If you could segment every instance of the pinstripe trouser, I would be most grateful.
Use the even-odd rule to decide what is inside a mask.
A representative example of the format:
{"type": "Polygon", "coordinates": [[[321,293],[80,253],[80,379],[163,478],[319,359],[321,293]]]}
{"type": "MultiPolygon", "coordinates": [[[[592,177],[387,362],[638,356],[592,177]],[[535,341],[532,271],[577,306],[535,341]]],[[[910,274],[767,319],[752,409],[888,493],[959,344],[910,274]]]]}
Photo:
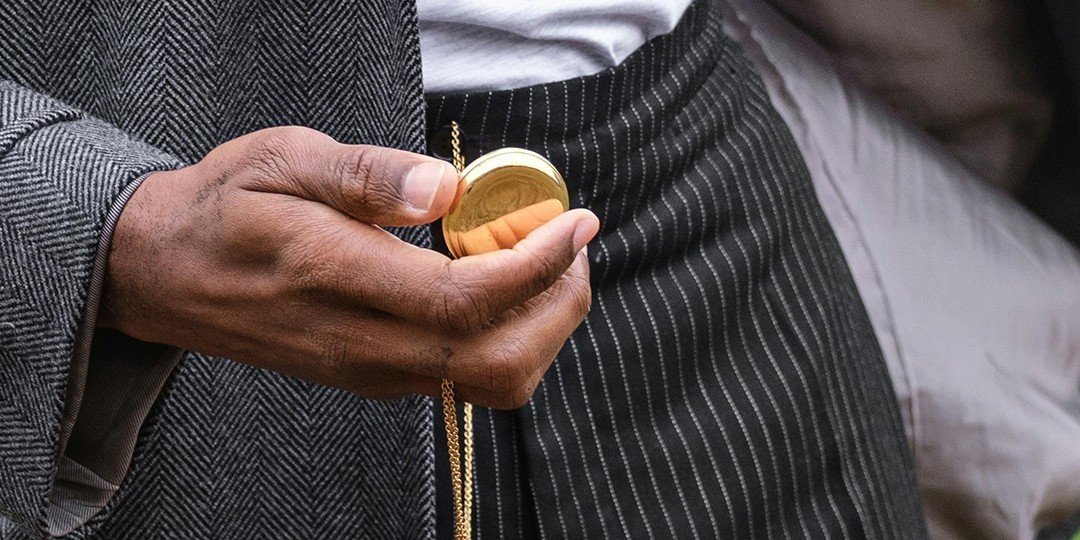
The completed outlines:
{"type": "MultiPolygon", "coordinates": [[[[801,156],[750,63],[722,32],[717,8],[706,1],[692,6],[674,33],[651,42],[618,67],[590,77],[503,92],[427,97],[432,153],[445,155],[445,127],[451,119],[462,123],[466,153],[474,155],[503,146],[524,146],[548,156],[562,171],[570,187],[572,205],[593,209],[604,224],[599,239],[589,246],[595,302],[586,323],[570,339],[529,405],[511,413],[481,411],[476,422],[479,537],[912,537],[926,534],[914,487],[912,463],[885,365],[845,261],[819,206],[801,156]]],[[[440,486],[440,535],[451,530],[444,478],[440,486]]],[[[446,463],[444,441],[437,463],[446,463]]]]}

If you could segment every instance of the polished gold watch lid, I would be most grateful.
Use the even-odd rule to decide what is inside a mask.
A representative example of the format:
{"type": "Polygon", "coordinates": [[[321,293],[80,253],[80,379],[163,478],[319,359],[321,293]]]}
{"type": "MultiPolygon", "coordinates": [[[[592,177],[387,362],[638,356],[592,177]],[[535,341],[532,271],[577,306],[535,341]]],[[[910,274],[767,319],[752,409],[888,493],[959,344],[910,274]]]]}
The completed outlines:
{"type": "Polygon", "coordinates": [[[569,200],[566,184],[557,169],[546,159],[535,152],[518,148],[504,148],[481,156],[462,171],[455,200],[442,222],[444,240],[452,255],[456,258],[502,249],[510,248],[530,232],[569,208],[569,200]]]}

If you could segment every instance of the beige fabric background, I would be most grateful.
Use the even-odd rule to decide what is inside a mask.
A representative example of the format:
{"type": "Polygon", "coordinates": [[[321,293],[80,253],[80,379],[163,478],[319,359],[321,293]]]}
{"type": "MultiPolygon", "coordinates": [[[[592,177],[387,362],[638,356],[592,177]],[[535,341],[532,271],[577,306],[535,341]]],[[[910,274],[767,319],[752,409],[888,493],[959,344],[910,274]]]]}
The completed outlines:
{"type": "Polygon", "coordinates": [[[1080,510],[1080,303],[1080,252],[1005,195],[986,185],[916,127],[893,116],[889,109],[838,74],[825,50],[761,0],[727,0],[734,10],[725,19],[727,29],[760,68],[772,101],[791,128],[807,162],[819,198],[847,258],[889,366],[915,457],[920,494],[932,536],[936,538],[1031,538],[1042,528],[1061,521],[1080,510]]]}
{"type": "Polygon", "coordinates": [[[1050,124],[1050,100],[1037,89],[1032,66],[1019,42],[1018,24],[1003,0],[780,0],[768,0],[826,47],[839,69],[853,74],[863,85],[947,146],[960,160],[990,182],[1011,191],[1017,188],[1045,137],[1050,124]]]}

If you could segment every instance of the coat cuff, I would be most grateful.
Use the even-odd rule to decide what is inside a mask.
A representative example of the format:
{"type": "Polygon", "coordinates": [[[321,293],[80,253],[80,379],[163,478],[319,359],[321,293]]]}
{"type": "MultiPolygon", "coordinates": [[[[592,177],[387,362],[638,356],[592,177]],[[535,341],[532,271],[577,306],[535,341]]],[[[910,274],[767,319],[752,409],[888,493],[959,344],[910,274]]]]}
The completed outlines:
{"type": "Polygon", "coordinates": [[[116,199],[107,216],[98,242],[83,314],[71,360],[71,368],[61,424],[60,444],[61,452],[46,514],[48,532],[54,536],[61,536],[84,524],[104,507],[118,489],[129,467],[140,430],[158,396],[182,356],[181,351],[171,347],[138,341],[119,332],[95,328],[103,290],[112,236],[123,208],[147,175],[143,175],[127,186],[116,199]]]}

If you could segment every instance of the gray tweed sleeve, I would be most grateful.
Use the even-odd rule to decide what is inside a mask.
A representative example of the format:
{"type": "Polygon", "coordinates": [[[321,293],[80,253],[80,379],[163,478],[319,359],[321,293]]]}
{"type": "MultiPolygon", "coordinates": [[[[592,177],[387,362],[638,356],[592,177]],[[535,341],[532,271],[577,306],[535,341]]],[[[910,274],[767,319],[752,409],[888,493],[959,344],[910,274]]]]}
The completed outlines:
{"type": "Polygon", "coordinates": [[[174,158],[81,111],[6,80],[0,79],[0,370],[0,512],[32,535],[61,534],[90,518],[108,500],[127,472],[139,427],[179,356],[177,350],[133,341],[125,336],[94,331],[112,228],[122,208],[145,174],[181,165],[174,158]]]}

